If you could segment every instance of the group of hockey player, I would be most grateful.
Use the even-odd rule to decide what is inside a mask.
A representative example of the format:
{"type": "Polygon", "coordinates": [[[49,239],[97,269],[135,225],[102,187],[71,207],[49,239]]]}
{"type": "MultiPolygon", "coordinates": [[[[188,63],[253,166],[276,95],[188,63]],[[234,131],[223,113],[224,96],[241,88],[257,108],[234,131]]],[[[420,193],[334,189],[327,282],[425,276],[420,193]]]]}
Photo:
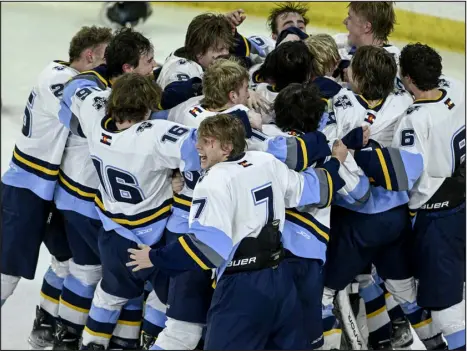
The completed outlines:
{"type": "MultiPolygon", "coordinates": [[[[396,21],[392,2],[350,2],[344,23],[348,33],[333,36],[323,33],[307,33],[307,6],[298,2],[278,4],[269,15],[270,37],[241,35],[241,24],[247,19],[243,9],[224,14],[203,13],[195,17],[188,26],[183,47],[175,49],[159,68],[154,61],[154,46],[144,35],[130,28],[83,27],[70,41],[69,61],[52,61],[40,74],[26,102],[21,133],[14,148],[10,166],[2,178],[2,232],[1,305],[13,294],[20,278],[34,279],[41,243],[48,247],[53,260],[44,277],[29,343],[35,349],[156,349],[179,350],[210,349],[339,349],[346,319],[335,302],[339,292],[348,291],[365,313],[368,335],[362,349],[402,349],[414,343],[410,325],[428,350],[465,349],[465,90],[463,84],[442,74],[441,56],[432,48],[419,42],[400,49],[387,43],[396,21]]],[[[112,8],[112,17],[119,18],[118,8],[112,8]]]]}

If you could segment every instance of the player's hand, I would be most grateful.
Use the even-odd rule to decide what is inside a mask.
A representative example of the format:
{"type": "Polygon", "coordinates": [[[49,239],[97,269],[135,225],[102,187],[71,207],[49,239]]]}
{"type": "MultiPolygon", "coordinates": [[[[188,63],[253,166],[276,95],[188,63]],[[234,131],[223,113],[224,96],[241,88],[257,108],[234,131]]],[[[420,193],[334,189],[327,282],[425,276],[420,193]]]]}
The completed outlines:
{"type": "Polygon", "coordinates": [[[368,144],[370,136],[370,130],[368,125],[364,125],[363,127],[362,125],[363,133],[363,139],[362,146],[364,147],[368,144]]]}
{"type": "Polygon", "coordinates": [[[130,259],[133,260],[125,264],[129,267],[135,267],[131,270],[134,272],[144,269],[154,267],[150,260],[149,253],[151,249],[148,245],[138,244],[139,249],[127,249],[130,254],[130,259]]]}
{"type": "Polygon", "coordinates": [[[249,90],[249,94],[248,105],[249,108],[254,110],[259,113],[267,114],[268,113],[270,109],[270,105],[269,101],[268,101],[257,92],[253,90],[249,90]]]}
{"type": "Polygon", "coordinates": [[[279,44],[280,45],[286,42],[293,41],[299,41],[301,40],[299,36],[295,34],[291,33],[287,35],[279,44]]]}
{"type": "Polygon", "coordinates": [[[247,113],[248,117],[251,127],[258,130],[262,130],[262,116],[258,113],[252,110],[249,110],[247,113]]]}
{"type": "Polygon", "coordinates": [[[228,19],[232,26],[233,31],[235,31],[236,27],[238,27],[246,18],[246,16],[243,9],[238,9],[225,14],[225,15],[227,19],[228,19]]]}
{"type": "Polygon", "coordinates": [[[174,193],[180,193],[183,188],[184,184],[184,179],[180,172],[177,170],[175,171],[174,172],[172,178],[172,189],[174,193]]]}
{"type": "Polygon", "coordinates": [[[348,150],[344,143],[340,140],[336,140],[333,145],[332,150],[332,156],[336,158],[342,163],[344,162],[347,156],[348,152],[348,150]]]}

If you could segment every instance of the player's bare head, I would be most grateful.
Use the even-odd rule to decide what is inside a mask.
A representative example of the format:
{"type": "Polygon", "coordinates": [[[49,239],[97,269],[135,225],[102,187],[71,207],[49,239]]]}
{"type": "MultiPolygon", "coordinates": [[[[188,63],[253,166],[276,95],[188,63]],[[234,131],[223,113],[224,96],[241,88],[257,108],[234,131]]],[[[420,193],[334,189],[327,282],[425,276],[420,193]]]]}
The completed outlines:
{"type": "Polygon", "coordinates": [[[275,122],[277,126],[283,130],[292,130],[304,132],[304,133],[316,131],[323,114],[326,108],[326,103],[322,98],[319,88],[315,85],[311,83],[300,84],[298,83],[292,83],[282,90],[275,99],[274,104],[275,122]]]}
{"type": "Polygon", "coordinates": [[[334,72],[338,65],[340,61],[340,57],[337,45],[333,37],[328,34],[315,34],[304,40],[313,57],[313,61],[312,65],[316,76],[330,76],[334,72]]]}
{"type": "Polygon", "coordinates": [[[104,55],[106,48],[113,36],[111,28],[92,26],[84,26],[75,34],[70,43],[68,52],[70,64],[81,59],[93,67],[95,67],[105,62],[104,55]]]}
{"type": "Polygon", "coordinates": [[[156,111],[161,99],[161,88],[155,82],[153,78],[135,73],[125,73],[116,79],[111,91],[106,108],[106,114],[118,123],[129,122],[136,123],[148,119],[151,111],[156,111]]]}
{"type": "Polygon", "coordinates": [[[138,73],[144,75],[152,74],[154,67],[155,69],[154,53],[154,49],[149,39],[144,36],[140,33],[129,28],[123,28],[117,32],[112,40],[107,47],[105,55],[109,77],[117,77],[123,73],[132,72],[138,73]]]}
{"type": "Polygon", "coordinates": [[[373,1],[357,1],[349,3],[348,7],[348,17],[343,21],[349,32],[349,42],[357,47],[363,45],[370,45],[375,40],[383,42],[387,42],[389,35],[393,32],[396,21],[396,17],[394,9],[393,2],[373,1]]]}
{"type": "Polygon", "coordinates": [[[278,35],[285,29],[291,27],[296,27],[300,29],[304,32],[306,32],[306,26],[309,22],[307,15],[308,8],[306,3],[296,2],[287,2],[279,4],[271,10],[267,20],[267,24],[271,31],[272,37],[275,41],[278,35]]]}
{"type": "Polygon", "coordinates": [[[210,108],[215,109],[241,104],[245,105],[249,97],[248,86],[249,75],[247,70],[238,62],[234,58],[228,59],[216,59],[204,72],[202,85],[204,97],[203,104],[210,108]]]}
{"type": "Polygon", "coordinates": [[[312,64],[313,56],[304,42],[300,41],[294,41],[292,42],[287,42],[279,46],[269,54],[259,71],[259,76],[265,81],[272,82],[275,86],[276,90],[279,91],[292,83],[302,83],[308,81],[314,74],[312,64]]]}
{"type": "Polygon", "coordinates": [[[368,100],[374,100],[386,98],[394,89],[394,83],[397,73],[397,65],[395,61],[394,56],[383,48],[374,46],[362,46],[357,49],[348,69],[348,74],[351,86],[353,91],[361,95],[368,100]]]}
{"type": "Polygon", "coordinates": [[[407,45],[403,48],[399,59],[400,61],[400,68],[402,81],[405,87],[410,91],[412,91],[409,85],[412,84],[418,89],[422,91],[427,91],[438,88],[440,77],[442,73],[442,58],[434,49],[427,45],[417,43],[407,45]]]}
{"type": "Polygon", "coordinates": [[[197,62],[204,68],[208,67],[218,56],[227,55],[234,42],[234,38],[231,25],[227,18],[223,14],[205,13],[197,16],[192,20],[188,27],[185,39],[185,47],[187,58],[197,62]]]}
{"type": "Polygon", "coordinates": [[[201,165],[203,169],[209,168],[215,164],[224,161],[229,157],[234,157],[239,155],[245,151],[246,147],[246,135],[244,127],[241,121],[237,118],[228,114],[219,114],[207,118],[202,121],[198,129],[198,136],[197,149],[201,158],[201,165]]]}

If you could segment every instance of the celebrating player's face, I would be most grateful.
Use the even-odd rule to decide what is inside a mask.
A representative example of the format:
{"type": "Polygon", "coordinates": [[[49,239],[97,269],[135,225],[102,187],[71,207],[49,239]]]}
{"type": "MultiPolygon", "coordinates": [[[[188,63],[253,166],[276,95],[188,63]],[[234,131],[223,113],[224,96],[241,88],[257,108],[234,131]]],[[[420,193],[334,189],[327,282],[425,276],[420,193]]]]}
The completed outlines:
{"type": "Polygon", "coordinates": [[[355,11],[349,10],[348,15],[345,19],[343,23],[344,23],[347,29],[349,34],[348,39],[350,45],[359,45],[360,37],[365,33],[364,22],[362,18],[358,17],[355,11]]]}
{"type": "Polygon", "coordinates": [[[204,68],[206,68],[220,56],[224,56],[229,54],[229,52],[228,48],[224,45],[220,45],[219,47],[215,48],[212,47],[207,50],[204,54],[200,55],[197,56],[198,63],[204,68]]]}
{"type": "Polygon", "coordinates": [[[152,74],[154,69],[156,65],[154,58],[154,53],[151,51],[141,56],[140,57],[138,66],[131,71],[142,75],[148,75],[152,74]]]}
{"type": "Polygon", "coordinates": [[[300,14],[293,12],[289,12],[291,13],[286,13],[278,17],[276,21],[277,21],[277,33],[273,33],[272,37],[275,41],[276,40],[279,33],[280,33],[285,29],[292,27],[296,27],[306,33],[306,29],[305,22],[303,18],[300,14]]]}
{"type": "Polygon", "coordinates": [[[228,154],[227,150],[223,150],[219,141],[212,137],[199,137],[196,146],[200,157],[201,165],[201,169],[207,169],[211,167],[216,164],[225,160],[228,154]]]}
{"type": "Polygon", "coordinates": [[[233,94],[233,100],[232,98],[234,104],[241,104],[247,106],[248,102],[248,100],[250,96],[248,88],[248,82],[246,79],[245,81],[239,90],[233,94]]]}

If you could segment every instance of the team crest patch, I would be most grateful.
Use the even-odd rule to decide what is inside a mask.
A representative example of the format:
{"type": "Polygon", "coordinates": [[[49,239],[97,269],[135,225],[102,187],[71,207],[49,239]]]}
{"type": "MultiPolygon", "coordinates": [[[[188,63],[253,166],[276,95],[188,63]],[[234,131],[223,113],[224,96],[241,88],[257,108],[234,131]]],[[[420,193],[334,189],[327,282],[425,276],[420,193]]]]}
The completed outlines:
{"type": "Polygon", "coordinates": [[[377,117],[373,114],[369,112],[367,112],[367,116],[364,121],[365,121],[372,125],[374,122],[376,118],[377,117]]]}
{"type": "Polygon", "coordinates": [[[337,107],[341,107],[344,109],[349,108],[347,107],[352,107],[353,105],[349,98],[348,99],[347,95],[342,95],[344,96],[339,96],[334,104],[337,107]]]}
{"type": "Polygon", "coordinates": [[[143,122],[137,129],[136,133],[139,134],[143,132],[144,130],[149,129],[153,127],[153,124],[149,122],[143,122]]]}
{"type": "Polygon", "coordinates": [[[106,99],[102,97],[94,97],[93,107],[97,110],[99,111],[100,110],[104,107],[105,107],[106,103],[107,103],[107,99],[106,99]]]}

